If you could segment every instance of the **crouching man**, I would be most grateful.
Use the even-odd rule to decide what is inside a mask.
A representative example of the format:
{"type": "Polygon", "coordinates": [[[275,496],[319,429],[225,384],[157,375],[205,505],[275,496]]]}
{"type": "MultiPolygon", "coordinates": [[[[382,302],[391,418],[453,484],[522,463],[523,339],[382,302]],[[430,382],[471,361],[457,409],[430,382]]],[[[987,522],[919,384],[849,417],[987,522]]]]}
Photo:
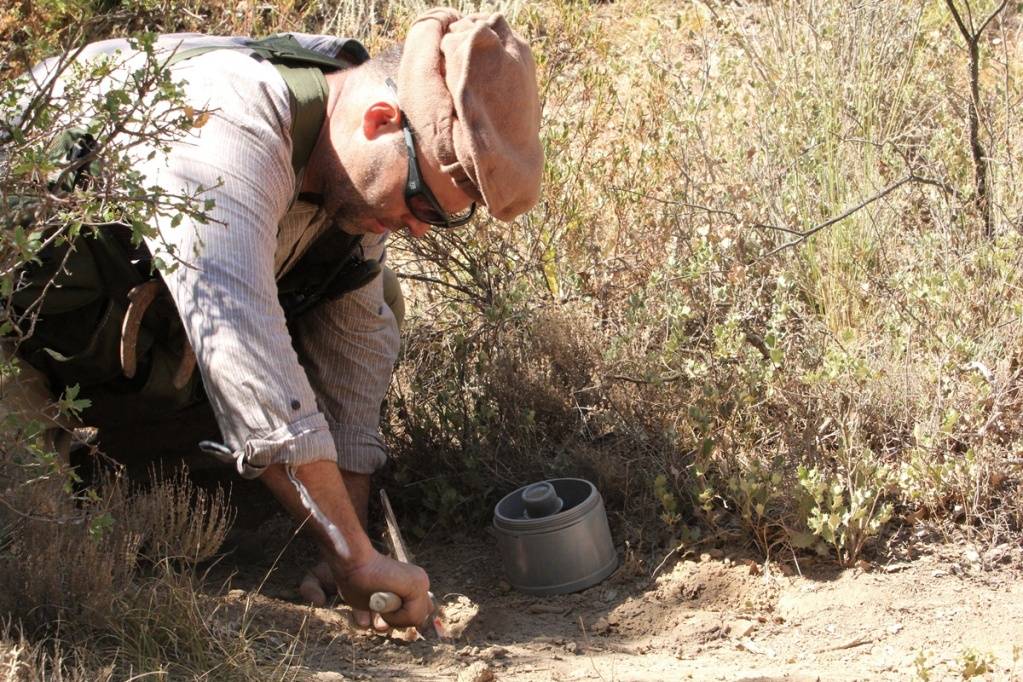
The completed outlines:
{"type": "MultiPolygon", "coordinates": [[[[368,600],[373,592],[390,591],[402,598],[402,609],[382,617],[391,626],[421,625],[431,609],[426,572],[377,553],[365,533],[371,474],[387,459],[377,423],[399,345],[400,287],[384,266],[388,235],[399,230],[419,238],[431,229],[467,226],[480,203],[496,218],[509,221],[532,207],[538,199],[542,160],[535,67],[530,50],[499,14],[462,16],[452,9],[433,9],[414,20],[402,48],[372,60],[357,41],[299,34],[260,41],[187,35],[164,36],[157,42],[192,109],[210,113],[202,126],[149,157],[141,153],[136,167],[149,185],[186,196],[201,186],[213,203],[206,222],[181,214],[158,219],[153,235],[135,245],[113,224],[72,255],[94,254],[100,272],[127,272],[102,279],[102,315],[47,312],[44,303],[35,334],[19,348],[25,381],[45,382],[53,395],[76,383],[91,403],[82,420],[104,431],[136,434],[140,444],[153,437],[149,423],[172,423],[208,404],[223,438],[204,447],[235,465],[243,476],[258,477],[294,518],[312,530],[324,560],[303,582],[302,593],[319,602],[334,583],[362,625],[369,625],[368,600]],[[88,334],[61,334],[59,322],[91,320],[88,334]],[[156,258],[182,266],[156,276],[149,265],[156,258]]],[[[89,45],[78,59],[129,54],[124,40],[89,45]]],[[[131,55],[111,75],[131,73],[131,55]]],[[[36,68],[39,82],[46,80],[46,62],[36,68]]]]}

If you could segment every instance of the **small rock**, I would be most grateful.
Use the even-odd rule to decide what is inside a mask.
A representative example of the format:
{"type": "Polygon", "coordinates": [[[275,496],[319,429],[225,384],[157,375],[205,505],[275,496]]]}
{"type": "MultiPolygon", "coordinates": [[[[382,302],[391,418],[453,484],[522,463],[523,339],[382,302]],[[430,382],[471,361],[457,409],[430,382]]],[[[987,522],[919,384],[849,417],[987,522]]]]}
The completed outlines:
{"type": "Polygon", "coordinates": [[[757,643],[747,638],[737,640],[736,645],[739,650],[746,651],[754,654],[763,655],[772,658],[778,656],[774,650],[757,643]]]}
{"type": "Polygon", "coordinates": [[[579,655],[580,651],[577,643],[573,641],[574,642],[568,642],[564,647],[567,652],[575,655],[579,655]]]}
{"type": "Polygon", "coordinates": [[[415,642],[422,638],[422,635],[413,627],[409,627],[407,628],[396,628],[390,631],[389,640],[409,642],[415,642]]]}
{"type": "Polygon", "coordinates": [[[1001,544],[985,552],[984,559],[988,562],[994,564],[998,563],[1009,557],[1010,551],[1010,546],[1007,544],[1001,544]]]}
{"type": "Polygon", "coordinates": [[[887,633],[895,635],[903,629],[903,625],[900,623],[895,623],[887,626],[887,633]]]}
{"type": "Polygon", "coordinates": [[[342,682],[347,679],[343,674],[336,672],[328,672],[318,672],[311,678],[315,682],[342,682]]]}
{"type": "Polygon", "coordinates": [[[703,585],[699,584],[682,584],[679,590],[682,597],[686,599],[694,600],[703,592],[703,585]]]}
{"type": "Polygon", "coordinates": [[[447,632],[447,636],[452,639],[459,639],[475,619],[479,611],[479,605],[463,595],[459,595],[454,599],[448,600],[442,606],[442,615],[441,620],[447,632]]]}
{"type": "Polygon", "coordinates": [[[504,659],[509,655],[509,651],[505,648],[500,646],[492,646],[482,651],[481,657],[487,660],[491,660],[504,659]]]}
{"type": "Polygon", "coordinates": [[[227,592],[227,597],[231,599],[240,599],[245,597],[246,593],[243,589],[233,589],[227,592]]]}
{"type": "Polygon", "coordinates": [[[478,661],[471,664],[466,668],[457,674],[456,682],[496,682],[496,675],[484,661],[478,661]]]}
{"type": "Polygon", "coordinates": [[[756,623],[755,622],[743,619],[737,619],[739,620],[731,621],[727,626],[727,632],[731,637],[741,639],[750,635],[756,627],[756,623]]]}
{"type": "Polygon", "coordinates": [[[971,563],[979,563],[981,558],[979,553],[973,548],[968,548],[970,549],[965,550],[964,555],[965,559],[971,563]]]}
{"type": "Polygon", "coordinates": [[[700,557],[700,561],[703,563],[710,561],[712,557],[709,553],[705,552],[706,553],[701,553],[700,557]]]}

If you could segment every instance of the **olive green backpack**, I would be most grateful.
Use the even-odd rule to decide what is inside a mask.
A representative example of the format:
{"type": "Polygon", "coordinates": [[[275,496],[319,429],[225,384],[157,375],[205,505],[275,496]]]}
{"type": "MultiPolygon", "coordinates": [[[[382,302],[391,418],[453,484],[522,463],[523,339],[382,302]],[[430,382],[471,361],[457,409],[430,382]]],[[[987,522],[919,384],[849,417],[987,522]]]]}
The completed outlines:
{"type": "MultiPolygon", "coordinates": [[[[18,344],[18,355],[46,376],[55,395],[77,384],[80,398],[90,399],[91,406],[82,413],[85,424],[114,425],[167,416],[206,399],[178,313],[144,245],[133,245],[129,226],[111,223],[86,230],[68,242],[50,245],[21,270],[9,303],[24,332],[32,332],[18,344]]],[[[298,186],[326,116],[327,85],[322,71],[349,68],[370,58],[360,43],[349,39],[338,53],[346,59],[335,59],[302,47],[292,36],[282,35],[240,44],[210,45],[184,50],[172,59],[171,64],[217,49],[246,49],[255,58],[268,60],[279,70],[288,88],[292,114],[292,163],[298,186]]],[[[367,283],[381,271],[378,262],[356,257],[358,239],[333,229],[321,236],[278,284],[279,299],[290,323],[325,299],[334,299],[367,283]]],[[[64,173],[52,191],[72,192],[96,170],[90,157],[97,143],[83,130],[73,128],[58,138],[51,152],[74,173],[64,173]]],[[[8,207],[6,219],[31,227],[31,206],[8,207]]]]}

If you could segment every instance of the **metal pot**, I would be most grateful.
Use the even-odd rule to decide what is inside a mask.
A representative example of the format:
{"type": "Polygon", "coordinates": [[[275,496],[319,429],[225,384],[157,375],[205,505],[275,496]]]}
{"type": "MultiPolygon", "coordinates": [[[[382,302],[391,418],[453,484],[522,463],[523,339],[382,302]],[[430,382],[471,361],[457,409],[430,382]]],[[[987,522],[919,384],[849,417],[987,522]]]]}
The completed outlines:
{"type": "Polygon", "coordinates": [[[591,483],[582,479],[564,478],[545,481],[522,487],[503,498],[495,507],[493,523],[506,574],[513,587],[526,593],[543,595],[575,592],[599,583],[617,568],[618,560],[611,537],[602,497],[591,483]]]}

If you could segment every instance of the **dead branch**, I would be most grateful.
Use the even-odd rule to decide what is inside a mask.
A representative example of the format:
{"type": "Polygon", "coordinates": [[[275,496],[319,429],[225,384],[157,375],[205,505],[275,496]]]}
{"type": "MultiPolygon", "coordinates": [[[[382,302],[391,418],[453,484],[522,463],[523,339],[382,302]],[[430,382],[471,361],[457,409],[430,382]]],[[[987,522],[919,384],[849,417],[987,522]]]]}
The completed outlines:
{"type": "Polygon", "coordinates": [[[983,218],[985,237],[993,236],[993,227],[991,205],[988,189],[988,161],[985,150],[980,140],[980,116],[979,69],[980,51],[979,44],[981,36],[994,18],[1006,7],[1008,0],[1003,0],[980,25],[979,28],[974,28],[969,0],[965,0],[967,19],[965,20],[955,4],[955,0],[946,0],[946,4],[956,24],[966,43],[969,57],[970,95],[968,118],[969,140],[975,178],[975,192],[974,201],[983,218]]]}
{"type": "Polygon", "coordinates": [[[815,234],[851,216],[860,210],[881,199],[897,189],[909,183],[917,183],[935,187],[956,196],[955,190],[946,183],[910,172],[908,174],[883,188],[879,191],[838,215],[805,231],[790,227],[747,221],[733,211],[654,196],[633,190],[618,187],[612,188],[616,191],[632,194],[658,203],[703,211],[710,214],[730,217],[740,224],[746,224],[755,229],[767,229],[793,235],[796,237],[767,252],[761,258],[767,258],[783,250],[802,243],[815,234]]]}
{"type": "Polygon", "coordinates": [[[783,250],[799,244],[821,231],[851,216],[860,210],[883,198],[903,185],[917,180],[916,176],[911,173],[888,185],[878,192],[838,215],[799,234],[797,238],[782,244],[763,255],[762,258],[767,258],[776,254],[783,250]]]}

